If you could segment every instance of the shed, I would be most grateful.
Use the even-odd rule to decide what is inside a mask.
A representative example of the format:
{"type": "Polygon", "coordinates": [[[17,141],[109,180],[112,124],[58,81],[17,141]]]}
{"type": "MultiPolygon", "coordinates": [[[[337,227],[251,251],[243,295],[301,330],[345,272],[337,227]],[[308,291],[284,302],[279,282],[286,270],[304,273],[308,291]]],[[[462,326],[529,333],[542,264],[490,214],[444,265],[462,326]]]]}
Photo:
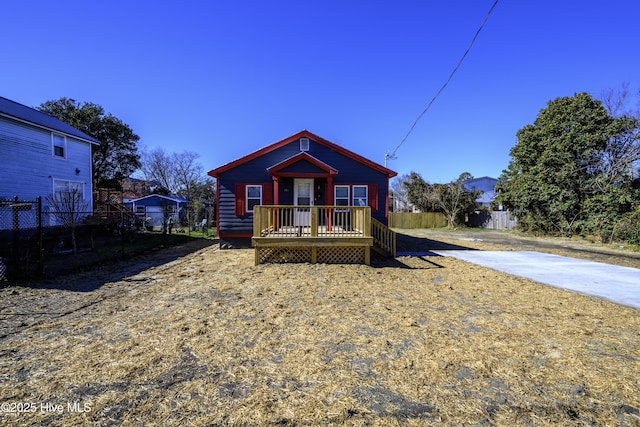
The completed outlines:
{"type": "Polygon", "coordinates": [[[172,220],[174,224],[179,224],[181,220],[185,217],[189,200],[176,196],[172,196],[156,194],[152,194],[139,198],[133,199],[128,202],[132,210],[140,220],[150,226],[159,227],[163,226],[167,221],[172,220]],[[148,218],[148,222],[144,220],[148,218]]]}

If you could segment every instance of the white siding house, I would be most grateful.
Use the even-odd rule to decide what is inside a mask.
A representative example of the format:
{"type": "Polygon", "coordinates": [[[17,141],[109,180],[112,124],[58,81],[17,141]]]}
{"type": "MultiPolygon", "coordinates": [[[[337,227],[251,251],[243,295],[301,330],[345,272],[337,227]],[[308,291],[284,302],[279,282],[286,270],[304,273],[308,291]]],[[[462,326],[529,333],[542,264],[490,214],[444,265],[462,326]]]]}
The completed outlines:
{"type": "Polygon", "coordinates": [[[49,115],[0,96],[0,199],[10,200],[17,196],[21,200],[33,200],[42,195],[44,205],[47,196],[70,189],[76,189],[81,191],[88,208],[92,210],[92,144],[98,145],[99,141],[59,120],[49,115]]]}

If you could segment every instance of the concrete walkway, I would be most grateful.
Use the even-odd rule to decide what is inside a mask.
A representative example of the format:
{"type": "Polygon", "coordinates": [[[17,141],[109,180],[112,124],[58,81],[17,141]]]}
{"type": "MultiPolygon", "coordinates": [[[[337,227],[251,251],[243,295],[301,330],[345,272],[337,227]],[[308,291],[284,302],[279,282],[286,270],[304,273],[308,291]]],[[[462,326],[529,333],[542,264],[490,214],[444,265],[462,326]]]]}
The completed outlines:
{"type": "Polygon", "coordinates": [[[556,287],[566,289],[601,298],[623,305],[640,309],[640,269],[619,266],[531,251],[485,251],[463,250],[438,250],[433,252],[442,256],[449,256],[556,287]]]}

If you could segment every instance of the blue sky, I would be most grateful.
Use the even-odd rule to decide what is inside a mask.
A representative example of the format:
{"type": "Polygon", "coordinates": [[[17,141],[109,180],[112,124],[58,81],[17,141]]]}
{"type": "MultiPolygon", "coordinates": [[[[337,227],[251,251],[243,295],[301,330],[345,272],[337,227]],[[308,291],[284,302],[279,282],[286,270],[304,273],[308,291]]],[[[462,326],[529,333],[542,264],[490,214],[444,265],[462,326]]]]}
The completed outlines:
{"type": "MultiPolygon", "coordinates": [[[[415,120],[449,76],[495,0],[299,1],[66,1],[3,0],[0,25],[1,40],[0,95],[32,107],[61,96],[97,103],[132,127],[148,149],[160,147],[170,152],[195,151],[206,171],[305,129],[384,165],[384,153],[394,151],[415,120]]],[[[549,100],[585,91],[599,98],[603,91],[628,83],[637,90],[640,70],[639,40],[640,4],[637,0],[500,0],[458,72],[387,165],[401,175],[415,170],[430,182],[448,182],[466,171],[475,176],[498,176],[507,165],[517,130],[532,122],[549,100]]]]}

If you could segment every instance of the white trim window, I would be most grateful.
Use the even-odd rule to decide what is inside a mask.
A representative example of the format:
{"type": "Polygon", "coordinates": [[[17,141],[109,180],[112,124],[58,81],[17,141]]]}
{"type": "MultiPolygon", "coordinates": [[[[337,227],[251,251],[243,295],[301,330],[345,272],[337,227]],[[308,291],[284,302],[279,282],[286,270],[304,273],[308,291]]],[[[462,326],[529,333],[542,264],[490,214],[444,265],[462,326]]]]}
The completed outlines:
{"type": "Polygon", "coordinates": [[[254,206],[260,206],[262,203],[262,185],[246,185],[246,212],[254,212],[254,206]]]}
{"type": "Polygon", "coordinates": [[[352,189],[353,193],[353,206],[368,206],[368,185],[353,185],[352,189]]]}
{"type": "Polygon", "coordinates": [[[66,158],[66,136],[54,133],[53,133],[51,134],[52,146],[52,153],[54,157],[62,158],[62,159],[66,158]]]}
{"type": "Polygon", "coordinates": [[[334,185],[334,204],[337,206],[349,206],[350,196],[349,185],[334,185]]]}
{"type": "Polygon", "coordinates": [[[59,200],[61,195],[67,193],[72,193],[76,195],[76,199],[80,201],[85,201],[84,192],[84,183],[82,182],[54,179],[53,186],[53,192],[54,198],[59,200]]]}

